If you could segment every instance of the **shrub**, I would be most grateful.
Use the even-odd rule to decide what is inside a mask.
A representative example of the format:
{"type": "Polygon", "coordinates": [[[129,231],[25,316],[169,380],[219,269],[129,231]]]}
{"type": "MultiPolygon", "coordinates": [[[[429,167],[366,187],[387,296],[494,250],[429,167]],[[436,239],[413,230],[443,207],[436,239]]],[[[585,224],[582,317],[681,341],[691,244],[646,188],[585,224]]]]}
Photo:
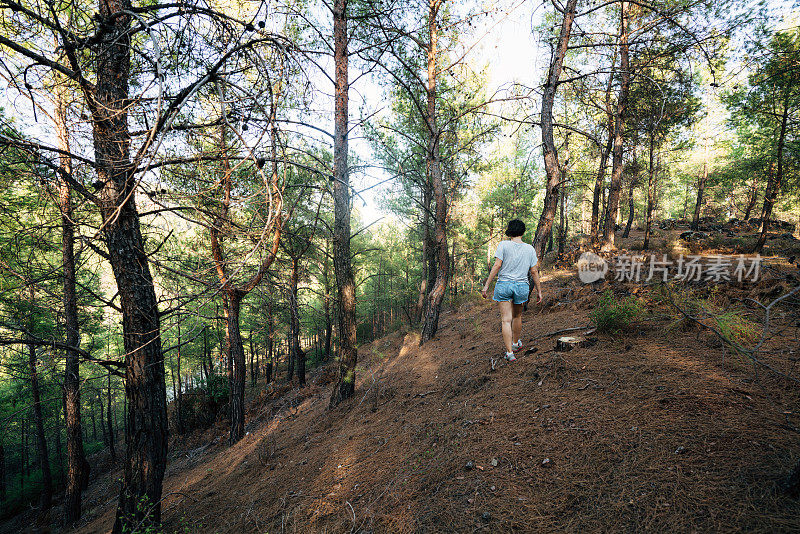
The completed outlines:
{"type": "Polygon", "coordinates": [[[616,298],[610,290],[606,290],[601,297],[595,309],[591,312],[590,317],[599,332],[614,333],[630,329],[633,322],[642,315],[644,310],[641,305],[635,297],[631,296],[621,299],[616,298]]]}

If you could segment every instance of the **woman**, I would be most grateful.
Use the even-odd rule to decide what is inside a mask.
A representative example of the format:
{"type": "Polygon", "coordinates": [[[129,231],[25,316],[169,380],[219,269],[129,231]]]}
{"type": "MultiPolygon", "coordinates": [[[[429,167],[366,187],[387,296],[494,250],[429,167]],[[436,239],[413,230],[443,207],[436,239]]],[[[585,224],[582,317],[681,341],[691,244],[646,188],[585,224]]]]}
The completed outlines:
{"type": "Polygon", "coordinates": [[[510,239],[499,242],[495,256],[496,260],[481,293],[486,299],[491,282],[497,277],[493,298],[499,304],[502,326],[502,333],[506,351],[504,358],[511,363],[516,360],[514,353],[522,348],[521,332],[523,304],[528,301],[531,291],[528,280],[529,272],[537,292],[537,304],[543,300],[537,266],[538,261],[535,249],[529,244],[523,242],[521,238],[525,231],[525,224],[517,218],[509,222],[505,233],[510,239]]]}

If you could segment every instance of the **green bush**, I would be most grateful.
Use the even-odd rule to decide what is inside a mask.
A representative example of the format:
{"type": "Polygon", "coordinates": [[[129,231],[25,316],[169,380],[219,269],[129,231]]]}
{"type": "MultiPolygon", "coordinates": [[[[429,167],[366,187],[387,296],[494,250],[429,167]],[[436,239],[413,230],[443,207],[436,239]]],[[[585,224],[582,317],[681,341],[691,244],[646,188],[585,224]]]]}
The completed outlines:
{"type": "Polygon", "coordinates": [[[631,296],[622,299],[616,298],[610,290],[606,290],[601,297],[595,309],[590,313],[590,317],[599,332],[614,333],[630,329],[633,322],[642,315],[644,310],[641,305],[635,297],[631,296]]]}

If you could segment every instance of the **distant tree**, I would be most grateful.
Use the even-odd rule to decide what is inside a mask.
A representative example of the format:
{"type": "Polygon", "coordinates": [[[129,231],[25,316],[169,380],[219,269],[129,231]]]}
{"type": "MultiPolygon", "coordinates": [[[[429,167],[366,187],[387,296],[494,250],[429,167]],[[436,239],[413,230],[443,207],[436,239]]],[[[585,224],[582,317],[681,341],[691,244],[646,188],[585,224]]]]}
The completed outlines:
{"type": "Polygon", "coordinates": [[[731,120],[734,125],[748,124],[749,128],[744,130],[740,127],[739,131],[747,131],[751,136],[748,143],[762,148],[767,157],[766,164],[767,179],[761,216],[761,225],[754,252],[760,252],[764,246],[777,197],[785,182],[787,170],[796,170],[800,162],[800,152],[797,148],[797,127],[800,122],[800,45],[800,30],[796,29],[777,32],[771,36],[761,33],[763,40],[756,44],[751,53],[757,57],[756,68],[749,76],[747,85],[727,95],[726,99],[731,113],[731,120]]]}

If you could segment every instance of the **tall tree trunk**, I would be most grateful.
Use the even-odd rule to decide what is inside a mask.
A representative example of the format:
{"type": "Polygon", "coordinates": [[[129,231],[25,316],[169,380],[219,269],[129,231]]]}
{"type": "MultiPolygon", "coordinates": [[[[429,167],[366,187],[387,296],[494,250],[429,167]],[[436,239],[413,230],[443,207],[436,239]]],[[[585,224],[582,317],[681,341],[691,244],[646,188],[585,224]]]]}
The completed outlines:
{"type": "Polygon", "coordinates": [[[699,221],[704,197],[704,193],[708,177],[708,149],[709,151],[708,143],[709,141],[707,136],[705,139],[704,160],[703,167],[700,175],[698,178],[697,197],[693,214],[693,218],[690,227],[691,229],[696,231],[699,226],[699,221]]]}
{"type": "Polygon", "coordinates": [[[426,174],[426,178],[422,192],[423,196],[422,241],[422,263],[423,261],[422,278],[419,288],[416,313],[417,318],[416,323],[421,324],[424,318],[425,304],[426,297],[433,286],[435,282],[436,272],[436,263],[435,242],[432,236],[431,227],[431,210],[433,194],[431,185],[430,176],[426,174]]]}
{"type": "Polygon", "coordinates": [[[649,249],[649,245],[652,228],[652,217],[655,206],[655,201],[657,182],[657,165],[654,164],[655,138],[653,132],[650,132],[649,141],[649,151],[648,186],[645,230],[643,246],[643,250],[649,249]]]}
{"type": "Polygon", "coordinates": [[[251,383],[254,387],[256,383],[255,358],[255,353],[253,339],[253,332],[251,331],[248,336],[250,353],[250,372],[251,383]]]}
{"type": "Polygon", "coordinates": [[[356,291],[351,261],[350,246],[351,229],[350,224],[350,203],[348,153],[348,102],[349,90],[348,67],[348,37],[347,0],[333,0],[335,87],[334,136],[334,174],[333,178],[334,218],[333,244],[334,248],[334,267],[338,289],[338,318],[339,328],[338,343],[339,373],[330,401],[331,406],[337,405],[343,400],[353,396],[355,388],[355,375],[357,359],[356,336],[356,291]]]}
{"type": "Polygon", "coordinates": [[[553,133],[553,107],[564,60],[570,39],[571,29],[576,13],[577,0],[567,0],[563,14],[563,18],[556,48],[552,56],[547,79],[543,91],[541,113],[541,126],[544,161],[547,181],[542,213],[538,222],[533,244],[539,257],[543,257],[548,236],[551,235],[553,221],[555,217],[559,194],[560,183],[562,178],[553,133]]]}
{"type": "Polygon", "coordinates": [[[633,167],[634,171],[629,183],[628,198],[628,217],[625,229],[622,236],[624,238],[629,237],[630,232],[634,218],[635,213],[634,190],[635,186],[638,185],[639,177],[639,170],[635,147],[634,146],[633,155],[633,167]]]}
{"type": "Polygon", "coordinates": [[[227,313],[226,334],[231,362],[230,414],[231,424],[229,442],[233,445],[244,436],[244,390],[246,382],[246,363],[240,329],[240,319],[241,295],[238,290],[234,289],[227,293],[228,308],[227,313]]]}
{"type": "Polygon", "coordinates": [[[42,475],[42,488],[39,501],[39,517],[44,525],[48,521],[49,513],[52,503],[52,478],[47,445],[44,428],[43,415],[40,397],[40,390],[37,367],[37,359],[35,345],[31,343],[27,346],[29,350],[29,371],[37,445],[37,458],[42,475]]]}
{"type": "Polygon", "coordinates": [[[605,93],[604,99],[607,122],[607,128],[608,134],[606,144],[601,151],[600,156],[600,162],[593,191],[591,222],[591,243],[593,247],[598,246],[600,227],[602,222],[600,218],[601,208],[605,203],[600,201],[605,189],[604,183],[606,170],[609,157],[613,146],[614,132],[613,128],[614,122],[610,96],[613,85],[613,73],[617,55],[615,53],[612,60],[611,71],[605,93]]]}
{"type": "Polygon", "coordinates": [[[98,182],[104,184],[99,193],[104,236],[119,295],[123,318],[123,334],[125,354],[127,413],[126,456],[124,474],[114,528],[114,534],[137,527],[143,529],[160,523],[163,474],[166,466],[168,428],[166,409],[166,389],[158,307],[135,201],[136,178],[132,171],[130,156],[130,137],[127,121],[127,108],[129,104],[130,54],[130,0],[99,1],[99,13],[105,22],[103,32],[98,34],[96,65],[96,85],[89,101],[93,117],[93,134],[98,182]]]}
{"type": "Polygon", "coordinates": [[[182,357],[181,350],[181,344],[182,340],[181,331],[181,317],[179,313],[177,316],[177,346],[176,350],[177,368],[177,390],[176,401],[177,429],[180,434],[184,433],[182,402],[182,392],[183,388],[181,370],[181,361],[182,357]]]}
{"type": "MultiPolygon", "coordinates": [[[[109,445],[109,440],[107,432],[107,427],[105,423],[105,406],[103,402],[101,389],[96,389],[96,398],[100,408],[100,426],[102,435],[103,443],[107,448],[109,445]]],[[[112,460],[115,460],[115,457],[112,457],[112,460]]]]}
{"type": "Polygon", "coordinates": [[[748,201],[744,213],[743,220],[748,221],[750,217],[752,211],[755,207],[757,201],[758,193],[758,173],[753,173],[753,177],[751,181],[751,185],[749,189],[748,196],[748,201]]]}
{"type": "Polygon", "coordinates": [[[204,324],[203,329],[203,352],[201,358],[201,367],[204,378],[206,384],[206,388],[208,388],[210,379],[210,373],[208,369],[206,361],[207,361],[209,352],[210,351],[208,339],[208,326],[204,324]]]}
{"type": "Polygon", "coordinates": [[[420,345],[434,337],[438,329],[438,320],[450,275],[449,254],[447,239],[447,215],[448,209],[444,183],[440,162],[440,151],[439,132],[436,102],[438,94],[437,84],[438,72],[438,15],[442,0],[429,0],[429,13],[428,17],[429,39],[427,54],[427,84],[426,93],[427,101],[426,132],[428,139],[426,169],[432,187],[435,204],[434,221],[434,235],[435,245],[433,251],[436,257],[436,273],[435,280],[427,295],[420,341],[420,345]]]}
{"type": "Polygon", "coordinates": [[[270,383],[272,379],[274,360],[274,336],[275,334],[273,314],[273,302],[271,296],[268,299],[268,309],[267,326],[268,330],[267,343],[267,358],[266,379],[266,383],[270,383]]]}
{"type": "Polygon", "coordinates": [[[55,486],[60,486],[64,485],[65,478],[64,475],[64,458],[62,450],[61,432],[62,424],[61,409],[58,409],[56,415],[56,423],[54,431],[55,440],[55,454],[58,461],[58,482],[55,486]]]}
{"type": "Polygon", "coordinates": [[[305,385],[305,354],[301,347],[300,336],[300,327],[298,295],[299,275],[299,258],[292,258],[292,262],[289,297],[290,319],[289,344],[290,356],[291,360],[296,366],[296,373],[301,387],[305,385]]]}
{"type": "Polygon", "coordinates": [[[112,407],[112,393],[111,372],[108,373],[107,392],[107,408],[106,412],[110,452],[112,461],[116,462],[115,435],[114,428],[112,422],[113,422],[112,407]]]}
{"type": "Polygon", "coordinates": [[[789,103],[785,102],[784,110],[782,116],[780,130],[777,142],[777,162],[770,165],[767,185],[761,217],[761,227],[759,237],[754,248],[754,253],[760,253],[766,241],[769,225],[769,221],[772,215],[772,211],[783,179],[783,154],[788,121],[789,103]],[[772,171],[774,167],[777,167],[777,172],[772,171]]]}
{"type": "Polygon", "coordinates": [[[620,54],[621,81],[617,105],[615,113],[614,138],[611,182],[609,191],[601,251],[611,251],[614,247],[616,223],[618,213],[623,167],[624,135],[627,102],[631,76],[629,66],[628,21],[631,3],[622,1],[621,6],[621,18],[619,44],[620,54]]]}
{"type": "MultiPolygon", "coordinates": [[[[76,289],[76,272],[74,252],[74,227],[70,185],[66,177],[72,175],[69,134],[67,126],[67,104],[65,100],[64,87],[60,84],[56,90],[56,97],[54,118],[59,147],[61,151],[58,179],[59,205],[61,214],[62,232],[63,307],[66,345],[77,348],[80,343],[76,289]]],[[[64,405],[68,463],[68,474],[65,492],[63,512],[63,525],[70,526],[81,517],[81,490],[88,484],[89,464],[85,457],[81,424],[79,357],[77,351],[68,349],[66,353],[64,375],[64,405]]]]}

